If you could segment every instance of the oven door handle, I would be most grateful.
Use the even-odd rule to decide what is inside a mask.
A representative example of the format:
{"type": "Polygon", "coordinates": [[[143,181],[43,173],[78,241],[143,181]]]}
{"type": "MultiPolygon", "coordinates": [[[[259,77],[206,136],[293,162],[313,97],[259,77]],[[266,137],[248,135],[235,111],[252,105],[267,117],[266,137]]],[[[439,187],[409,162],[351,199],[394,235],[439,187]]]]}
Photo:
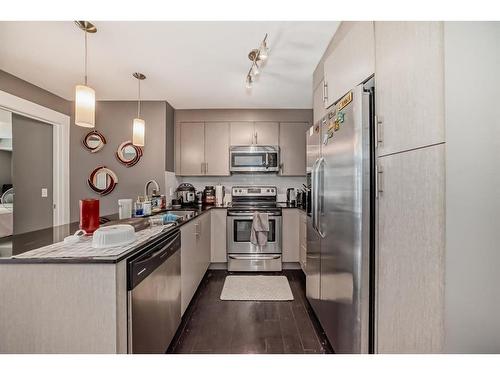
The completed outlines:
{"type": "Polygon", "coordinates": [[[231,259],[240,260],[273,260],[280,259],[281,257],[281,255],[264,256],[250,256],[232,255],[231,254],[227,256],[231,259]]]}

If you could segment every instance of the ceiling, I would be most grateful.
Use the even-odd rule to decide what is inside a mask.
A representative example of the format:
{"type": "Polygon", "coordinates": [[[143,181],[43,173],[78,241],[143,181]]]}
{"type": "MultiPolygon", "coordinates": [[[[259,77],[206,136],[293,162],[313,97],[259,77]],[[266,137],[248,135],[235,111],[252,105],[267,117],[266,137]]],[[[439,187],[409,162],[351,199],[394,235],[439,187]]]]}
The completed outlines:
{"type": "MultiPolygon", "coordinates": [[[[99,32],[88,35],[88,69],[89,85],[95,89],[98,100],[137,100],[137,82],[131,75],[138,70],[148,77],[141,85],[142,99],[147,100],[167,100],[175,109],[220,108],[312,108],[312,74],[323,53],[336,30],[340,22],[139,22],[95,21],[99,32]],[[268,32],[269,58],[252,90],[245,89],[245,77],[250,67],[250,61],[247,56],[250,49],[258,47],[266,32],[268,32]]],[[[83,81],[84,71],[84,34],[72,21],[62,22],[17,22],[0,22],[0,68],[12,74],[69,100],[74,98],[74,85],[83,81]]]]}

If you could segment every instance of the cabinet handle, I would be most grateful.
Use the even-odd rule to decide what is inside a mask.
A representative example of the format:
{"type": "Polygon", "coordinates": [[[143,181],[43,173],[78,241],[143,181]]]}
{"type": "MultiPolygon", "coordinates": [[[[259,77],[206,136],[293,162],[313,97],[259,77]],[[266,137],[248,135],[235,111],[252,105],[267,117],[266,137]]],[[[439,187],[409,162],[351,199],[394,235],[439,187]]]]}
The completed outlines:
{"type": "Polygon", "coordinates": [[[377,199],[384,191],[384,187],[383,170],[381,165],[379,164],[377,164],[376,169],[376,191],[377,199]]]}
{"type": "Polygon", "coordinates": [[[255,139],[255,144],[258,144],[258,134],[256,131],[254,135],[255,139]]]}
{"type": "Polygon", "coordinates": [[[208,174],[208,162],[206,162],[205,165],[205,174],[208,174]]]}
{"type": "Polygon", "coordinates": [[[381,117],[377,116],[375,116],[375,128],[376,126],[375,133],[376,140],[375,145],[376,147],[380,147],[383,143],[383,137],[382,126],[383,122],[381,117]]]}
{"type": "Polygon", "coordinates": [[[328,100],[328,86],[327,82],[324,82],[323,85],[323,100],[324,104],[326,104],[328,100]]]}

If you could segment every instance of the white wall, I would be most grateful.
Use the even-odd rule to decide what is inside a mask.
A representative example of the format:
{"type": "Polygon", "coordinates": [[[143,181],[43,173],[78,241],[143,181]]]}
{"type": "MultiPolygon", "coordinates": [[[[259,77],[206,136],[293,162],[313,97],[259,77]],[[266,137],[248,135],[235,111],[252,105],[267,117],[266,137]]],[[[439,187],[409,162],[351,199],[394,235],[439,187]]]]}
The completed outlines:
{"type": "Polygon", "coordinates": [[[453,353],[500,353],[500,93],[500,22],[445,22],[445,77],[447,157],[446,225],[447,229],[445,300],[445,351],[453,353]]]}

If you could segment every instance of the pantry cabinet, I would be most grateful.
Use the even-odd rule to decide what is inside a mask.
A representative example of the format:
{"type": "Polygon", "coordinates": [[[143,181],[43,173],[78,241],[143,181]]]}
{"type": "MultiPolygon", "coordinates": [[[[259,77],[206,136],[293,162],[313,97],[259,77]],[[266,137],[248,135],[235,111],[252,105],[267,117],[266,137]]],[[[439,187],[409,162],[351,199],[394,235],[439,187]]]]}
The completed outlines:
{"type": "Polygon", "coordinates": [[[439,143],[445,141],[444,118],[444,67],[443,22],[404,22],[375,22],[375,62],[376,110],[378,121],[379,146],[378,155],[385,155],[439,143]]]}
{"type": "Polygon", "coordinates": [[[378,232],[376,297],[377,325],[376,352],[381,353],[438,353],[442,350],[443,342],[444,286],[445,204],[445,145],[438,145],[378,158],[378,232]]]}
{"type": "Polygon", "coordinates": [[[181,123],[178,128],[180,133],[179,142],[177,146],[180,150],[180,159],[178,175],[187,176],[226,176],[230,174],[229,169],[229,123],[225,122],[199,122],[187,123],[181,123]]]}
{"type": "Polygon", "coordinates": [[[339,40],[333,51],[324,61],[324,83],[326,86],[326,100],[323,105],[326,108],[332,105],[356,85],[360,84],[375,72],[374,31],[373,21],[358,21],[356,22],[349,22],[345,24],[345,34],[343,38],[339,40]]]}
{"type": "Polygon", "coordinates": [[[185,312],[208,268],[210,263],[211,214],[205,213],[199,217],[181,227],[181,315],[185,312]]]}
{"type": "Polygon", "coordinates": [[[262,145],[277,145],[279,140],[279,122],[254,122],[255,140],[255,144],[262,145]]]}
{"type": "Polygon", "coordinates": [[[306,176],[306,138],[305,133],[309,124],[305,123],[280,123],[279,130],[280,162],[280,175],[285,176],[306,176]]]}

